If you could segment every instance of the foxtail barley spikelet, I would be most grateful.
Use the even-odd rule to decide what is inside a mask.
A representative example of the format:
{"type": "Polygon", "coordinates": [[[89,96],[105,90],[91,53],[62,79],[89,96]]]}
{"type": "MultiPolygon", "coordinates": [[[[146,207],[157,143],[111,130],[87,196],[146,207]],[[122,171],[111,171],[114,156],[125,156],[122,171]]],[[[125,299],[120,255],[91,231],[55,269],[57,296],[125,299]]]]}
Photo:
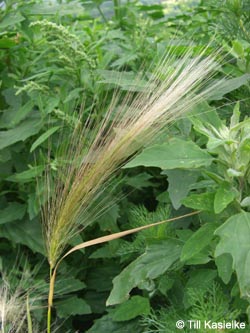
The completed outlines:
{"type": "MultiPolygon", "coordinates": [[[[147,145],[157,136],[161,129],[173,121],[181,117],[204,97],[217,87],[220,83],[212,84],[211,79],[219,65],[210,57],[206,57],[202,54],[193,58],[187,53],[174,67],[170,54],[163,60],[148,83],[147,87],[133,99],[132,93],[127,95],[118,106],[119,95],[114,96],[106,113],[90,145],[85,148],[85,140],[88,124],[83,130],[76,128],[69,143],[67,160],[73,161],[66,166],[62,167],[57,185],[51,189],[49,174],[47,177],[48,199],[44,212],[44,220],[48,259],[52,270],[61,256],[69,240],[80,228],[84,228],[93,221],[89,213],[89,209],[100,193],[102,186],[106,184],[115,171],[129,158],[139,150],[147,145]]],[[[93,129],[89,132],[93,133],[93,129]]]]}
{"type": "Polygon", "coordinates": [[[18,333],[24,333],[26,330],[27,319],[26,304],[26,300],[27,294],[25,294],[21,288],[17,288],[14,292],[10,289],[9,283],[3,278],[0,288],[0,328],[1,328],[0,332],[5,333],[13,332],[18,333]]]}

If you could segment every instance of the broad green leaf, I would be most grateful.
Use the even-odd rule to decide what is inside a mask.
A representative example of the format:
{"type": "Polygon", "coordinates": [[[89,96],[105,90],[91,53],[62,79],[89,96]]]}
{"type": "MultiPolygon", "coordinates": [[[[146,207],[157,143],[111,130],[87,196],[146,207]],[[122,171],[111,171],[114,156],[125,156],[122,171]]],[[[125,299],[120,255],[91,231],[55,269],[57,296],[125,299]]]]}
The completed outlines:
{"type": "Polygon", "coordinates": [[[30,99],[27,103],[22,106],[17,110],[15,110],[15,113],[12,118],[11,121],[12,126],[14,126],[20,123],[23,119],[27,117],[28,114],[32,111],[34,104],[35,103],[31,100],[30,99]]]}
{"type": "Polygon", "coordinates": [[[190,141],[186,141],[176,138],[175,138],[166,143],[155,145],[149,148],[145,149],[142,153],[137,156],[131,161],[124,166],[124,168],[130,168],[138,166],[147,166],[158,167],[162,169],[177,169],[175,168],[183,169],[198,168],[204,166],[208,166],[212,163],[213,159],[206,151],[199,148],[195,143],[190,141]]]}
{"type": "Polygon", "coordinates": [[[26,205],[15,202],[10,202],[7,207],[1,210],[0,211],[0,224],[2,224],[17,220],[21,220],[24,216],[26,209],[26,205]]]}
{"type": "Polygon", "coordinates": [[[122,72],[111,70],[98,70],[98,73],[101,75],[102,79],[101,79],[97,82],[102,83],[116,85],[120,87],[124,90],[135,91],[142,91],[146,89],[146,87],[148,91],[150,88],[148,82],[145,80],[137,78],[135,73],[131,72],[122,72]]]}
{"type": "Polygon", "coordinates": [[[56,280],[55,287],[55,294],[62,296],[60,295],[71,293],[78,290],[82,290],[86,287],[85,283],[73,277],[68,277],[64,278],[62,275],[60,278],[56,280]]]}
{"type": "Polygon", "coordinates": [[[9,161],[11,158],[11,153],[9,149],[4,149],[0,151],[0,162],[3,163],[9,161]]]}
{"type": "Polygon", "coordinates": [[[28,138],[37,133],[38,133],[42,126],[41,122],[37,119],[28,119],[30,120],[26,120],[16,127],[12,129],[5,131],[0,131],[0,149],[2,149],[20,141],[24,141],[28,138]]]}
{"type": "Polygon", "coordinates": [[[60,127],[61,126],[55,126],[57,127],[53,127],[49,129],[45,132],[33,143],[31,147],[30,152],[32,152],[40,145],[56,132],[60,127]]]}
{"type": "Polygon", "coordinates": [[[127,53],[129,54],[125,54],[121,57],[115,61],[111,64],[111,68],[119,67],[117,68],[124,66],[126,64],[127,64],[132,61],[136,60],[138,57],[138,56],[135,52],[134,54],[132,53],[127,53]]]}
{"type": "Polygon", "coordinates": [[[60,98],[56,97],[49,97],[46,101],[45,106],[46,114],[48,114],[55,110],[57,108],[60,101],[60,98]]]}
{"type": "Polygon", "coordinates": [[[232,267],[236,270],[239,285],[242,297],[249,297],[250,291],[250,241],[249,243],[250,235],[250,213],[244,212],[232,216],[221,226],[215,231],[215,235],[219,236],[220,240],[216,248],[215,255],[217,257],[221,255],[226,253],[231,255],[233,259],[233,263],[232,267]]]}
{"type": "Polygon", "coordinates": [[[24,183],[24,182],[28,182],[32,180],[38,176],[39,175],[41,175],[44,169],[44,166],[35,166],[28,170],[26,170],[20,173],[17,173],[7,178],[8,181],[24,183]]]}
{"type": "Polygon", "coordinates": [[[247,84],[250,79],[250,74],[244,74],[242,76],[228,80],[227,80],[219,86],[216,90],[214,89],[212,93],[209,97],[212,100],[219,100],[223,98],[223,96],[230,92],[239,88],[243,85],[247,84]]]}
{"type": "Polygon", "coordinates": [[[28,221],[21,221],[9,223],[0,226],[0,237],[6,238],[15,244],[22,244],[28,246],[32,251],[40,253],[44,255],[45,253],[42,230],[40,221],[36,220],[28,221]]]}
{"type": "Polygon", "coordinates": [[[214,232],[218,225],[214,223],[207,223],[203,225],[187,240],[182,249],[181,256],[181,261],[187,261],[193,258],[194,257],[203,250],[206,246],[210,244],[211,241],[214,236],[214,232]]]}
{"type": "MultiPolygon", "coordinates": [[[[237,155],[238,161],[238,165],[239,163],[240,169],[244,172],[246,172],[248,169],[250,161],[250,138],[248,137],[245,138],[241,140],[238,151],[238,157],[237,155]]],[[[249,130],[246,127],[246,129],[247,134],[249,130]]]]}
{"type": "MultiPolygon", "coordinates": [[[[79,267],[75,268],[71,266],[65,265],[66,269],[68,269],[67,271],[63,270],[56,280],[55,283],[55,299],[60,298],[60,299],[69,297],[69,294],[77,291],[81,291],[86,288],[86,287],[85,283],[81,281],[74,277],[77,273],[79,271],[79,267]]],[[[45,295],[47,292],[49,288],[49,280],[45,279],[47,280],[42,280],[37,284],[36,285],[36,293],[40,295],[45,295]]],[[[35,280],[37,283],[37,279],[41,279],[39,277],[37,278],[35,276],[35,280]]]]}
{"type": "Polygon", "coordinates": [[[199,175],[199,173],[193,171],[187,170],[177,169],[175,170],[168,170],[161,173],[166,174],[167,174],[168,178],[168,191],[173,207],[176,209],[180,208],[181,204],[181,200],[185,198],[189,192],[190,190],[190,185],[191,185],[196,182],[197,179],[199,175]]]}
{"type": "Polygon", "coordinates": [[[6,15],[0,23],[0,29],[4,29],[8,27],[9,26],[14,25],[23,21],[24,19],[25,21],[25,17],[21,15],[20,11],[16,10],[14,11],[16,12],[11,12],[6,15]]]}
{"type": "Polygon", "coordinates": [[[57,315],[61,318],[66,318],[72,315],[78,315],[89,314],[92,312],[90,307],[86,302],[85,300],[76,296],[72,296],[72,297],[65,298],[61,301],[59,301],[55,302],[55,306],[57,311],[57,315]]]}
{"type": "Polygon", "coordinates": [[[28,206],[27,210],[28,210],[29,217],[31,220],[37,216],[38,215],[41,208],[41,203],[39,201],[38,194],[36,193],[29,193],[28,198],[28,202],[27,200],[28,206]]]}
{"type": "Polygon", "coordinates": [[[207,193],[196,194],[192,194],[182,200],[182,203],[187,207],[198,210],[214,212],[214,201],[215,193],[211,192],[205,192],[207,193]]]}
{"type": "Polygon", "coordinates": [[[238,40],[234,40],[233,42],[232,40],[233,51],[235,52],[232,52],[238,56],[238,57],[243,58],[244,58],[244,48],[240,41],[238,40]]]}
{"type": "Polygon", "coordinates": [[[8,88],[2,91],[2,95],[3,95],[7,104],[15,109],[16,109],[20,108],[22,104],[22,100],[21,96],[17,96],[16,94],[16,90],[13,88],[8,88]]]}
{"type": "Polygon", "coordinates": [[[169,275],[172,273],[168,274],[165,274],[160,277],[159,278],[158,280],[159,282],[157,287],[161,294],[167,296],[167,292],[171,289],[176,281],[175,282],[175,278],[174,274],[173,276],[169,275]]]}
{"type": "Polygon", "coordinates": [[[232,128],[237,125],[239,124],[240,118],[240,102],[237,102],[234,107],[233,112],[233,114],[230,119],[230,128],[232,128]]]}
{"type": "Polygon", "coordinates": [[[228,170],[227,168],[227,172],[226,170],[228,176],[233,178],[234,177],[243,177],[244,175],[245,174],[241,171],[236,170],[231,168],[229,168],[228,170]]]}
{"type": "Polygon", "coordinates": [[[152,177],[151,175],[145,172],[143,172],[139,174],[132,177],[128,177],[125,179],[126,183],[127,184],[137,189],[142,189],[140,188],[146,187],[153,186],[154,183],[151,181],[149,180],[153,178],[152,177]]]}
{"type": "Polygon", "coordinates": [[[150,306],[149,299],[141,296],[133,296],[133,297],[125,302],[119,305],[118,306],[115,310],[112,317],[114,321],[125,321],[133,319],[141,315],[148,315],[150,312],[150,306]]]}
{"type": "Polygon", "coordinates": [[[191,112],[188,115],[189,118],[194,125],[196,124],[197,120],[202,123],[208,123],[218,129],[222,126],[222,122],[216,110],[216,108],[212,107],[206,102],[204,101],[193,108],[191,112]]]}
{"type": "Polygon", "coordinates": [[[119,205],[117,204],[112,204],[110,208],[106,210],[101,219],[99,223],[101,231],[110,231],[114,232],[119,231],[119,228],[117,226],[117,220],[119,217],[119,205]]]}
{"type": "Polygon", "coordinates": [[[16,41],[15,43],[14,39],[4,37],[0,39],[0,49],[7,49],[12,47],[16,45],[16,41]]]}
{"type": "MultiPolygon", "coordinates": [[[[15,127],[29,115],[33,109],[34,105],[34,101],[30,100],[22,106],[21,102],[22,101],[17,99],[21,97],[19,96],[15,96],[13,91],[14,99],[11,95],[10,97],[11,99],[12,100],[7,102],[12,104],[11,107],[6,110],[3,114],[2,119],[2,123],[1,127],[5,129],[6,128],[10,129],[15,127]]],[[[6,99],[6,94],[5,97],[6,99]]]]}
{"type": "Polygon", "coordinates": [[[249,207],[250,205],[250,196],[245,197],[243,200],[242,200],[240,204],[241,204],[241,207],[249,207]]]}
{"type": "Polygon", "coordinates": [[[233,272],[232,265],[233,264],[231,255],[225,253],[215,258],[215,263],[217,267],[219,276],[225,284],[228,284],[231,278],[233,272]]]}
{"type": "Polygon", "coordinates": [[[202,265],[206,264],[210,261],[212,260],[211,255],[211,248],[209,245],[204,248],[198,253],[197,253],[191,258],[186,261],[185,260],[185,265],[202,265]]]}
{"type": "Polygon", "coordinates": [[[217,275],[217,271],[214,269],[204,268],[200,268],[202,269],[197,269],[189,272],[189,279],[185,287],[186,289],[193,288],[203,289],[206,290],[211,284],[211,282],[215,279],[217,275]]]}
{"type": "Polygon", "coordinates": [[[94,324],[86,333],[116,333],[133,333],[131,332],[142,333],[143,331],[141,325],[139,324],[137,320],[133,320],[126,322],[114,322],[112,319],[112,313],[108,313],[110,314],[104,315],[100,318],[96,320],[95,320],[94,324]]]}
{"type": "Polygon", "coordinates": [[[170,239],[168,240],[163,240],[157,243],[149,245],[145,253],[129,264],[113,281],[113,288],[111,292],[107,301],[107,305],[112,305],[121,303],[128,299],[130,291],[141,283],[145,281],[154,279],[161,275],[169,269],[173,263],[177,261],[180,255],[181,251],[181,244],[183,243],[175,239],[170,239]]]}
{"type": "Polygon", "coordinates": [[[113,277],[117,275],[120,271],[119,266],[116,266],[111,263],[106,262],[106,264],[101,266],[92,267],[91,271],[89,273],[86,281],[88,288],[97,291],[98,293],[103,292],[107,292],[111,290],[112,286],[112,281],[113,277]]]}
{"type": "Polygon", "coordinates": [[[127,242],[123,240],[115,240],[111,242],[110,242],[99,248],[95,251],[88,257],[91,259],[109,258],[113,258],[117,256],[117,252],[122,244],[127,242]]]}
{"type": "Polygon", "coordinates": [[[233,192],[231,187],[229,183],[223,182],[225,183],[220,184],[220,185],[215,194],[214,203],[214,210],[216,214],[219,214],[220,213],[234,200],[235,196],[235,192],[233,192]]]}
{"type": "Polygon", "coordinates": [[[83,90],[83,88],[77,88],[73,90],[68,94],[68,95],[64,101],[64,103],[66,103],[72,100],[72,99],[76,99],[79,98],[80,94],[83,90]]]}

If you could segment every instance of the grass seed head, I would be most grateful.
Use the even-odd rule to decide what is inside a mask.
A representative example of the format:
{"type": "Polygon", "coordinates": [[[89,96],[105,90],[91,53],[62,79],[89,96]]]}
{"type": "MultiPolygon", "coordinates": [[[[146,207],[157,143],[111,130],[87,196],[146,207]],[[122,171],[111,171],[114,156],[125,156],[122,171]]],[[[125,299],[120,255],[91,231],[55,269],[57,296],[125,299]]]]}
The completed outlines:
{"type": "Polygon", "coordinates": [[[76,128],[70,140],[65,159],[72,162],[61,168],[55,186],[51,186],[49,174],[47,176],[48,200],[44,212],[44,216],[46,231],[46,239],[49,262],[52,269],[60,257],[68,242],[77,231],[80,225],[83,229],[93,221],[93,215],[89,214],[89,209],[99,196],[102,189],[115,172],[132,156],[149,144],[167,125],[185,115],[188,110],[198,103],[220,84],[219,82],[212,84],[211,79],[218,68],[218,64],[214,61],[213,57],[204,57],[205,50],[200,55],[193,58],[187,53],[173,66],[173,60],[170,52],[160,63],[150,79],[146,88],[135,97],[131,92],[118,104],[120,98],[119,94],[115,94],[105,115],[100,125],[96,125],[95,129],[89,130],[89,123],[84,129],[76,128]],[[95,133],[90,145],[86,146],[86,133],[95,133]]]}

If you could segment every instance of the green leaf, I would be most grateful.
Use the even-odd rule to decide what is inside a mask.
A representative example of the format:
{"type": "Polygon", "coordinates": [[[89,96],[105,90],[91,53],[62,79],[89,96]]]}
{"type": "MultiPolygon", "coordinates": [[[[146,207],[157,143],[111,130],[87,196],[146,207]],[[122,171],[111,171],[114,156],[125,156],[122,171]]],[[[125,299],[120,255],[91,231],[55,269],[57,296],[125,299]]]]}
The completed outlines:
{"type": "Polygon", "coordinates": [[[17,96],[16,94],[16,90],[13,88],[8,88],[2,91],[2,95],[3,95],[7,104],[15,109],[18,109],[20,106],[21,108],[22,100],[21,96],[17,96]]]}
{"type": "Polygon", "coordinates": [[[115,310],[112,317],[114,321],[127,321],[136,318],[137,316],[144,315],[148,315],[150,312],[150,304],[148,298],[143,297],[139,296],[133,296],[133,297],[124,303],[120,304],[115,310]]]}
{"type": "Polygon", "coordinates": [[[215,263],[217,267],[219,276],[225,284],[228,284],[231,278],[233,272],[232,265],[233,264],[231,255],[230,255],[226,253],[222,254],[216,258],[215,259],[215,263]]]}
{"type": "Polygon", "coordinates": [[[89,314],[92,312],[90,307],[86,302],[86,301],[76,296],[71,296],[73,297],[64,298],[64,300],[55,302],[55,305],[57,312],[58,317],[63,318],[70,317],[68,316],[74,315],[78,315],[89,314]]]}
{"type": "Polygon", "coordinates": [[[101,266],[92,267],[92,268],[88,275],[87,280],[86,282],[89,289],[94,290],[100,293],[110,291],[112,287],[112,281],[113,277],[120,273],[120,266],[114,265],[111,260],[109,264],[106,260],[106,264],[101,266]]]}
{"type": "Polygon", "coordinates": [[[241,204],[241,207],[249,207],[250,205],[250,196],[245,197],[243,200],[242,200],[240,204],[241,204]]]}
{"type": "Polygon", "coordinates": [[[206,223],[199,228],[186,242],[183,247],[181,254],[181,261],[185,262],[193,258],[194,257],[203,250],[206,246],[210,244],[211,241],[214,236],[214,232],[218,225],[214,223],[206,223]]]}
{"type": "Polygon", "coordinates": [[[149,180],[152,179],[152,176],[145,172],[143,172],[139,174],[132,177],[128,177],[125,179],[126,183],[127,184],[137,189],[142,189],[140,188],[152,186],[155,184],[149,180]]]}
{"type": "MultiPolygon", "coordinates": [[[[248,137],[244,137],[240,143],[238,151],[238,157],[237,155],[239,166],[240,164],[240,170],[244,172],[245,172],[248,170],[250,159],[250,138],[248,137]]],[[[246,136],[248,136],[248,132],[249,130],[246,126],[245,130],[246,132],[246,136]]],[[[243,133],[243,130],[242,131],[243,133]]]]}
{"type": "Polygon", "coordinates": [[[27,117],[28,114],[32,111],[34,104],[35,103],[31,100],[30,99],[27,103],[22,106],[17,110],[15,110],[15,112],[11,120],[11,123],[12,127],[15,126],[20,123],[23,119],[27,117]]]}
{"type": "Polygon", "coordinates": [[[244,74],[242,76],[228,80],[221,84],[220,85],[216,90],[214,88],[212,95],[211,95],[208,97],[212,100],[219,100],[223,98],[223,96],[230,92],[239,88],[243,85],[247,84],[250,79],[250,74],[244,74]]]}
{"type": "Polygon", "coordinates": [[[15,244],[22,244],[28,246],[32,251],[40,253],[44,255],[45,254],[43,241],[43,237],[41,225],[39,221],[35,220],[30,221],[26,220],[28,221],[14,222],[5,224],[0,226],[0,236],[8,239],[15,244]]]}
{"type": "Polygon", "coordinates": [[[60,278],[56,280],[55,287],[55,294],[60,296],[66,294],[79,290],[83,290],[86,286],[85,283],[73,277],[66,277],[66,278],[62,276],[60,278]]]}
{"type": "Polygon", "coordinates": [[[48,114],[55,110],[58,106],[60,102],[60,98],[56,97],[51,97],[47,98],[45,105],[46,114],[48,114]]]}
{"type": "Polygon", "coordinates": [[[215,255],[217,257],[221,255],[226,253],[231,255],[233,259],[233,267],[236,271],[239,285],[242,297],[249,297],[250,291],[250,241],[249,243],[250,235],[250,213],[243,212],[230,217],[222,226],[221,226],[215,231],[215,235],[219,236],[220,240],[216,248],[215,255]]]}
{"type": "Polygon", "coordinates": [[[138,166],[145,166],[158,167],[162,169],[177,169],[175,168],[183,169],[198,168],[204,166],[208,166],[212,163],[213,159],[206,151],[199,148],[195,143],[190,141],[186,141],[176,138],[175,138],[166,143],[155,145],[151,147],[146,149],[140,154],[133,159],[133,160],[126,164],[124,168],[130,168],[138,166]]]}
{"type": "Polygon", "coordinates": [[[42,126],[41,122],[37,119],[36,120],[32,119],[28,119],[30,120],[26,120],[19,125],[13,129],[12,129],[5,131],[0,131],[0,149],[2,149],[20,141],[24,141],[28,138],[37,133],[38,133],[42,126]]]}
{"type": "Polygon", "coordinates": [[[21,11],[16,10],[15,11],[7,14],[3,19],[0,24],[0,29],[3,29],[8,27],[9,26],[14,25],[23,21],[24,19],[25,21],[25,17],[22,16],[20,12],[21,11]]]}
{"type": "Polygon", "coordinates": [[[175,169],[177,170],[171,170],[163,171],[162,174],[167,174],[168,178],[168,184],[169,182],[168,190],[169,196],[171,200],[173,207],[176,209],[180,208],[181,204],[181,200],[185,198],[189,192],[190,190],[190,185],[194,184],[196,181],[199,175],[198,173],[193,171],[187,170],[175,169]]]}
{"type": "Polygon", "coordinates": [[[20,97],[15,95],[15,90],[14,90],[9,89],[4,91],[5,98],[7,103],[12,107],[8,109],[3,113],[2,122],[2,128],[8,128],[8,129],[12,128],[16,126],[27,117],[28,113],[29,115],[33,109],[34,105],[34,101],[30,100],[22,106],[22,101],[20,97]]]}
{"type": "Polygon", "coordinates": [[[215,194],[214,203],[214,210],[216,214],[220,213],[233,201],[235,197],[235,193],[233,192],[230,184],[225,182],[221,184],[220,185],[215,194]]]}
{"type": "Polygon", "coordinates": [[[241,58],[244,58],[244,48],[240,41],[239,40],[235,40],[233,41],[232,42],[233,50],[236,55],[241,58]]]}
{"type": "Polygon", "coordinates": [[[239,124],[240,118],[240,104],[238,101],[235,105],[233,110],[233,114],[230,119],[230,128],[232,128],[237,125],[239,124]]]}
{"type": "Polygon", "coordinates": [[[112,305],[121,303],[128,299],[130,291],[141,283],[150,279],[154,279],[161,275],[169,269],[173,263],[177,261],[180,255],[181,251],[181,244],[183,243],[175,239],[170,239],[168,240],[163,240],[157,243],[149,245],[145,253],[129,264],[113,281],[113,288],[111,292],[107,301],[107,305],[112,305]]]}
{"type": "Polygon", "coordinates": [[[128,53],[130,54],[125,54],[111,64],[112,69],[113,68],[118,67],[118,68],[124,66],[126,64],[130,63],[130,62],[135,60],[139,57],[138,56],[135,52],[134,54],[132,53],[128,53]]]}
{"type": "Polygon", "coordinates": [[[96,72],[101,75],[102,79],[97,82],[100,83],[104,83],[110,85],[115,85],[121,87],[121,89],[125,90],[134,91],[143,91],[147,88],[148,91],[150,88],[148,83],[146,80],[140,79],[136,75],[136,74],[132,72],[121,72],[113,70],[99,70],[96,72]]]}
{"type": "Polygon", "coordinates": [[[203,124],[208,123],[218,129],[222,126],[222,122],[217,113],[216,108],[212,107],[206,102],[204,101],[193,108],[191,112],[188,115],[189,118],[194,125],[196,125],[197,120],[203,124]]]}
{"type": "Polygon", "coordinates": [[[0,151],[0,162],[3,163],[9,161],[11,158],[11,153],[9,149],[4,149],[0,151]]]}
{"type": "Polygon", "coordinates": [[[191,258],[186,261],[185,260],[185,265],[202,265],[206,264],[210,261],[212,260],[211,255],[211,248],[210,246],[206,246],[206,247],[202,249],[199,253],[197,253],[191,258]]]}
{"type": "Polygon", "coordinates": [[[7,178],[8,181],[17,182],[23,183],[28,182],[32,180],[38,176],[39,175],[41,175],[44,169],[44,166],[35,166],[28,170],[26,170],[20,173],[17,173],[7,178]]]}
{"type": "Polygon", "coordinates": [[[99,224],[102,231],[110,231],[112,230],[114,232],[119,231],[119,228],[117,226],[117,220],[119,217],[119,205],[117,204],[112,204],[109,209],[107,209],[103,215],[99,224]]]}
{"type": "Polygon", "coordinates": [[[202,269],[197,269],[190,272],[189,275],[189,279],[185,287],[185,289],[194,288],[198,289],[202,289],[206,290],[211,284],[211,282],[215,279],[217,275],[217,271],[214,269],[200,268],[202,269]]]}
{"type": "Polygon", "coordinates": [[[45,141],[52,135],[61,127],[59,126],[55,126],[57,127],[53,127],[48,130],[44,133],[33,143],[31,147],[30,152],[32,152],[40,145],[45,141]]]}
{"type": "Polygon", "coordinates": [[[185,206],[193,209],[205,211],[214,212],[214,201],[215,193],[211,192],[205,192],[207,193],[196,194],[192,194],[190,195],[186,198],[182,200],[182,202],[185,206]]]}
{"type": "Polygon", "coordinates": [[[0,39],[0,49],[7,49],[12,47],[16,45],[16,43],[13,39],[4,37],[0,39]]]}
{"type": "Polygon", "coordinates": [[[73,90],[68,94],[68,95],[64,101],[64,103],[66,103],[72,100],[72,99],[76,99],[79,98],[80,94],[83,90],[83,88],[77,88],[73,90]]]}
{"type": "Polygon", "coordinates": [[[86,333],[115,333],[130,333],[132,332],[141,333],[143,332],[141,326],[138,322],[137,320],[133,320],[126,322],[114,322],[112,319],[112,313],[108,313],[110,314],[104,315],[100,318],[96,320],[94,324],[86,333]]]}
{"type": "Polygon", "coordinates": [[[17,220],[21,220],[23,218],[26,211],[26,205],[21,204],[16,202],[12,202],[8,204],[8,206],[0,211],[0,224],[2,224],[17,220]]]}
{"type": "Polygon", "coordinates": [[[36,193],[29,193],[28,196],[28,202],[27,200],[28,206],[28,211],[29,217],[31,220],[36,217],[39,213],[41,208],[41,203],[39,201],[38,194],[36,193]]]}

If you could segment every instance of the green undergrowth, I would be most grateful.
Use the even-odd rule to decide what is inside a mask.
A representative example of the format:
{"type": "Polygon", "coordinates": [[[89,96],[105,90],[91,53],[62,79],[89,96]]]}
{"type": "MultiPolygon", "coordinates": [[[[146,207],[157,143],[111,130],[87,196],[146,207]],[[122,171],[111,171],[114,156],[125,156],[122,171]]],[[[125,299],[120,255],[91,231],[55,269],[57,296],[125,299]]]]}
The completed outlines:
{"type": "MultiPolygon", "coordinates": [[[[91,130],[101,121],[115,92],[119,91],[122,97],[131,92],[135,95],[144,89],[159,59],[175,44],[174,55],[176,60],[187,51],[195,55],[208,44],[207,56],[219,48],[221,52],[217,60],[222,63],[213,80],[226,76],[229,82],[218,89],[209,99],[200,103],[187,116],[163,131],[158,140],[129,160],[102,195],[108,202],[107,210],[88,228],[81,232],[68,244],[69,248],[82,242],[113,233],[149,224],[195,211],[199,214],[75,252],[60,263],[55,286],[52,332],[120,333],[124,332],[159,333],[177,332],[176,321],[185,320],[237,321],[246,323],[245,332],[249,331],[250,273],[249,253],[250,249],[250,121],[249,116],[250,44],[249,28],[250,4],[249,0],[205,1],[187,1],[175,10],[164,3],[129,1],[8,1],[0,3],[0,216],[0,267],[1,273],[0,314],[3,315],[3,304],[17,304],[20,328],[14,324],[13,317],[7,316],[3,332],[46,332],[47,297],[49,286],[48,266],[40,218],[45,189],[41,178],[49,167],[56,179],[60,165],[65,164],[64,154],[68,139],[80,120],[88,123],[91,130]]],[[[196,332],[208,333],[203,327],[196,332]]],[[[233,329],[229,332],[239,332],[243,330],[233,329]]],[[[186,326],[182,332],[190,332],[186,326]]],[[[86,144],[91,140],[87,135],[86,144]]]]}

